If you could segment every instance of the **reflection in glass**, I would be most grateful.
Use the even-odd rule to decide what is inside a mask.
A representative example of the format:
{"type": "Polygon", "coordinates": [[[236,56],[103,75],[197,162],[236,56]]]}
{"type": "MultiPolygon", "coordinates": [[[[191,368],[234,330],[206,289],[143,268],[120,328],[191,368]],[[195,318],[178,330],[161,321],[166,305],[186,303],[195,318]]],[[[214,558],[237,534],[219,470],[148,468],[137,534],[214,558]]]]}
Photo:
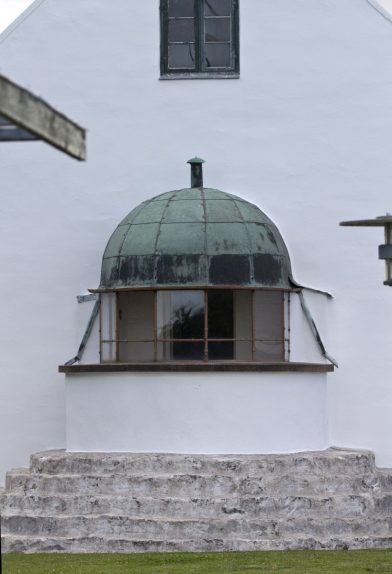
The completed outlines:
{"type": "Polygon", "coordinates": [[[204,14],[207,16],[228,16],[231,12],[231,8],[232,0],[205,0],[204,5],[204,14]]]}
{"type": "Polygon", "coordinates": [[[169,0],[169,17],[192,17],[194,14],[194,0],[169,0]]]}
{"type": "Polygon", "coordinates": [[[168,46],[168,65],[170,69],[194,69],[195,65],[195,49],[194,44],[172,44],[168,46]]]}
{"type": "Polygon", "coordinates": [[[163,360],[202,360],[204,355],[204,295],[203,291],[180,291],[174,291],[158,292],[158,339],[169,339],[171,340],[159,345],[159,354],[163,355],[163,360]],[[176,339],[203,339],[197,342],[176,341],[176,339]]]}
{"type": "Polygon", "coordinates": [[[169,20],[168,38],[170,43],[177,42],[186,42],[190,43],[194,42],[194,19],[175,19],[173,20],[169,20]]]}
{"type": "Polygon", "coordinates": [[[215,44],[205,44],[205,64],[206,68],[231,68],[231,44],[215,44]]]}
{"type": "Polygon", "coordinates": [[[205,41],[208,42],[221,42],[219,41],[230,42],[231,32],[230,26],[231,24],[230,18],[220,18],[216,19],[205,19],[205,41]]]}

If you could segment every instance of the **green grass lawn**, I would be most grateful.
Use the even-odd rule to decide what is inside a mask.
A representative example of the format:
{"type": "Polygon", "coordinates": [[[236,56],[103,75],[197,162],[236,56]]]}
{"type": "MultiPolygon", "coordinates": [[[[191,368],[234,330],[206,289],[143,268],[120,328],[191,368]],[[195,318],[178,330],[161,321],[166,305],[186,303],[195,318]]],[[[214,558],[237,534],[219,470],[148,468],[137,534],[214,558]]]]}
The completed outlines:
{"type": "Polygon", "coordinates": [[[315,574],[340,574],[385,573],[392,574],[392,550],[361,550],[357,551],[298,551],[276,552],[232,553],[127,554],[129,555],[111,554],[36,554],[32,555],[14,554],[3,556],[3,574],[165,574],[220,574],[231,573],[244,574],[269,573],[300,574],[306,573],[315,574]]]}

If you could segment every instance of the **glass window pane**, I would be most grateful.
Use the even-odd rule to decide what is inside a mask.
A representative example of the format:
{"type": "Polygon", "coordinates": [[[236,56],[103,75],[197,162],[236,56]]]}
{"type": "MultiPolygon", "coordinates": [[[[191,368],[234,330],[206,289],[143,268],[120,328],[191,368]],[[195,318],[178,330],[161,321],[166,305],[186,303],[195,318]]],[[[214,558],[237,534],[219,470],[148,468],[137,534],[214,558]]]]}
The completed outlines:
{"type": "Polygon", "coordinates": [[[236,361],[245,361],[247,362],[252,361],[252,345],[251,341],[239,341],[235,342],[235,357],[234,357],[236,361]]]}
{"type": "Polygon", "coordinates": [[[205,44],[205,66],[208,70],[208,68],[231,68],[231,44],[205,44]]]}
{"type": "Polygon", "coordinates": [[[284,360],[284,353],[283,342],[273,342],[255,341],[255,355],[254,359],[257,361],[270,362],[279,362],[284,360]]]}
{"type": "Polygon", "coordinates": [[[194,42],[194,19],[175,19],[173,20],[169,20],[169,24],[168,35],[169,43],[176,42],[194,42]]]}
{"type": "Polygon", "coordinates": [[[208,356],[209,360],[234,360],[234,342],[219,342],[209,341],[208,346],[208,356]]]}
{"type": "Polygon", "coordinates": [[[158,292],[158,338],[163,339],[204,339],[204,291],[180,291],[162,291],[158,292]]]}
{"type": "Polygon", "coordinates": [[[168,63],[169,69],[180,69],[184,68],[189,69],[194,69],[195,65],[195,51],[194,44],[173,44],[168,46],[168,63]]]}
{"type": "Polygon", "coordinates": [[[154,293],[151,291],[140,292],[119,293],[118,298],[118,306],[119,310],[118,317],[118,335],[120,340],[143,340],[148,339],[152,340],[154,335],[154,293]]]}
{"type": "Polygon", "coordinates": [[[203,360],[204,356],[204,342],[194,342],[190,343],[186,342],[173,342],[172,347],[172,360],[203,360]]]}
{"type": "Polygon", "coordinates": [[[145,342],[133,343],[119,342],[119,361],[126,362],[150,362],[154,361],[154,342],[145,342]]]}
{"type": "Polygon", "coordinates": [[[169,0],[169,17],[192,17],[194,14],[194,0],[169,0]]]}
{"type": "Polygon", "coordinates": [[[283,297],[281,292],[255,291],[255,335],[256,339],[275,340],[283,339],[283,297]]]}
{"type": "Polygon", "coordinates": [[[239,290],[234,292],[234,308],[235,338],[245,339],[252,340],[252,292],[247,290],[239,290]]]}
{"type": "Polygon", "coordinates": [[[118,357],[120,361],[132,362],[137,361],[141,362],[154,360],[154,346],[152,342],[154,335],[154,293],[151,291],[140,292],[118,293],[118,337],[121,342],[118,343],[118,357]],[[131,343],[126,341],[133,341],[138,339],[141,343],[131,343]]]}
{"type": "Polygon", "coordinates": [[[164,341],[162,342],[158,342],[157,351],[157,357],[158,361],[185,360],[204,360],[204,342],[184,342],[164,341]]]}
{"type": "MultiPolygon", "coordinates": [[[[116,337],[116,295],[113,293],[104,293],[100,295],[101,303],[101,341],[107,340],[108,341],[113,341],[116,337]]],[[[111,362],[116,360],[116,342],[101,343],[101,362],[111,362]]]]}
{"type": "Polygon", "coordinates": [[[225,41],[229,42],[231,38],[231,18],[219,18],[215,19],[205,19],[205,42],[214,42],[225,41]]]}
{"type": "Polygon", "coordinates": [[[227,290],[220,291],[208,291],[208,338],[234,338],[234,326],[233,297],[233,291],[227,290]]]}
{"type": "Polygon", "coordinates": [[[228,16],[231,12],[232,0],[204,0],[204,14],[207,16],[228,16]]]}

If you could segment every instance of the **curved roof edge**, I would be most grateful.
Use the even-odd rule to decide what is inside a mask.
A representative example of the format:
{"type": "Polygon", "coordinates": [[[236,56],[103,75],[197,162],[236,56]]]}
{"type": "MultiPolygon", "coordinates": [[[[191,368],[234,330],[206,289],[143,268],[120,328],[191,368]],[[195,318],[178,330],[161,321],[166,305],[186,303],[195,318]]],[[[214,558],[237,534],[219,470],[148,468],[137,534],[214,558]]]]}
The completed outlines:
{"type": "Polygon", "coordinates": [[[369,4],[377,11],[388,20],[392,23],[392,0],[367,0],[368,4],[369,4]]]}

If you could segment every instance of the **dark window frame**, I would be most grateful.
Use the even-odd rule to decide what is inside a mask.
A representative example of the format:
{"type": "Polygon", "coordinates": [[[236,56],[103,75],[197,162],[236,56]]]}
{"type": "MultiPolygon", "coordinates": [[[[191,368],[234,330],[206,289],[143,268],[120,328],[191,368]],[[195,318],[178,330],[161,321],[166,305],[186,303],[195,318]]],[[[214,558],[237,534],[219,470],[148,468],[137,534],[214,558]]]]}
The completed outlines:
{"type": "Polygon", "coordinates": [[[160,79],[231,79],[239,78],[240,65],[239,60],[239,0],[231,0],[232,4],[231,11],[231,66],[223,68],[205,68],[204,63],[204,50],[205,44],[203,36],[204,32],[203,26],[204,18],[204,4],[205,0],[194,0],[195,36],[195,65],[194,69],[188,68],[170,68],[168,55],[169,41],[169,0],[160,0],[160,27],[161,31],[160,58],[160,79]]]}

